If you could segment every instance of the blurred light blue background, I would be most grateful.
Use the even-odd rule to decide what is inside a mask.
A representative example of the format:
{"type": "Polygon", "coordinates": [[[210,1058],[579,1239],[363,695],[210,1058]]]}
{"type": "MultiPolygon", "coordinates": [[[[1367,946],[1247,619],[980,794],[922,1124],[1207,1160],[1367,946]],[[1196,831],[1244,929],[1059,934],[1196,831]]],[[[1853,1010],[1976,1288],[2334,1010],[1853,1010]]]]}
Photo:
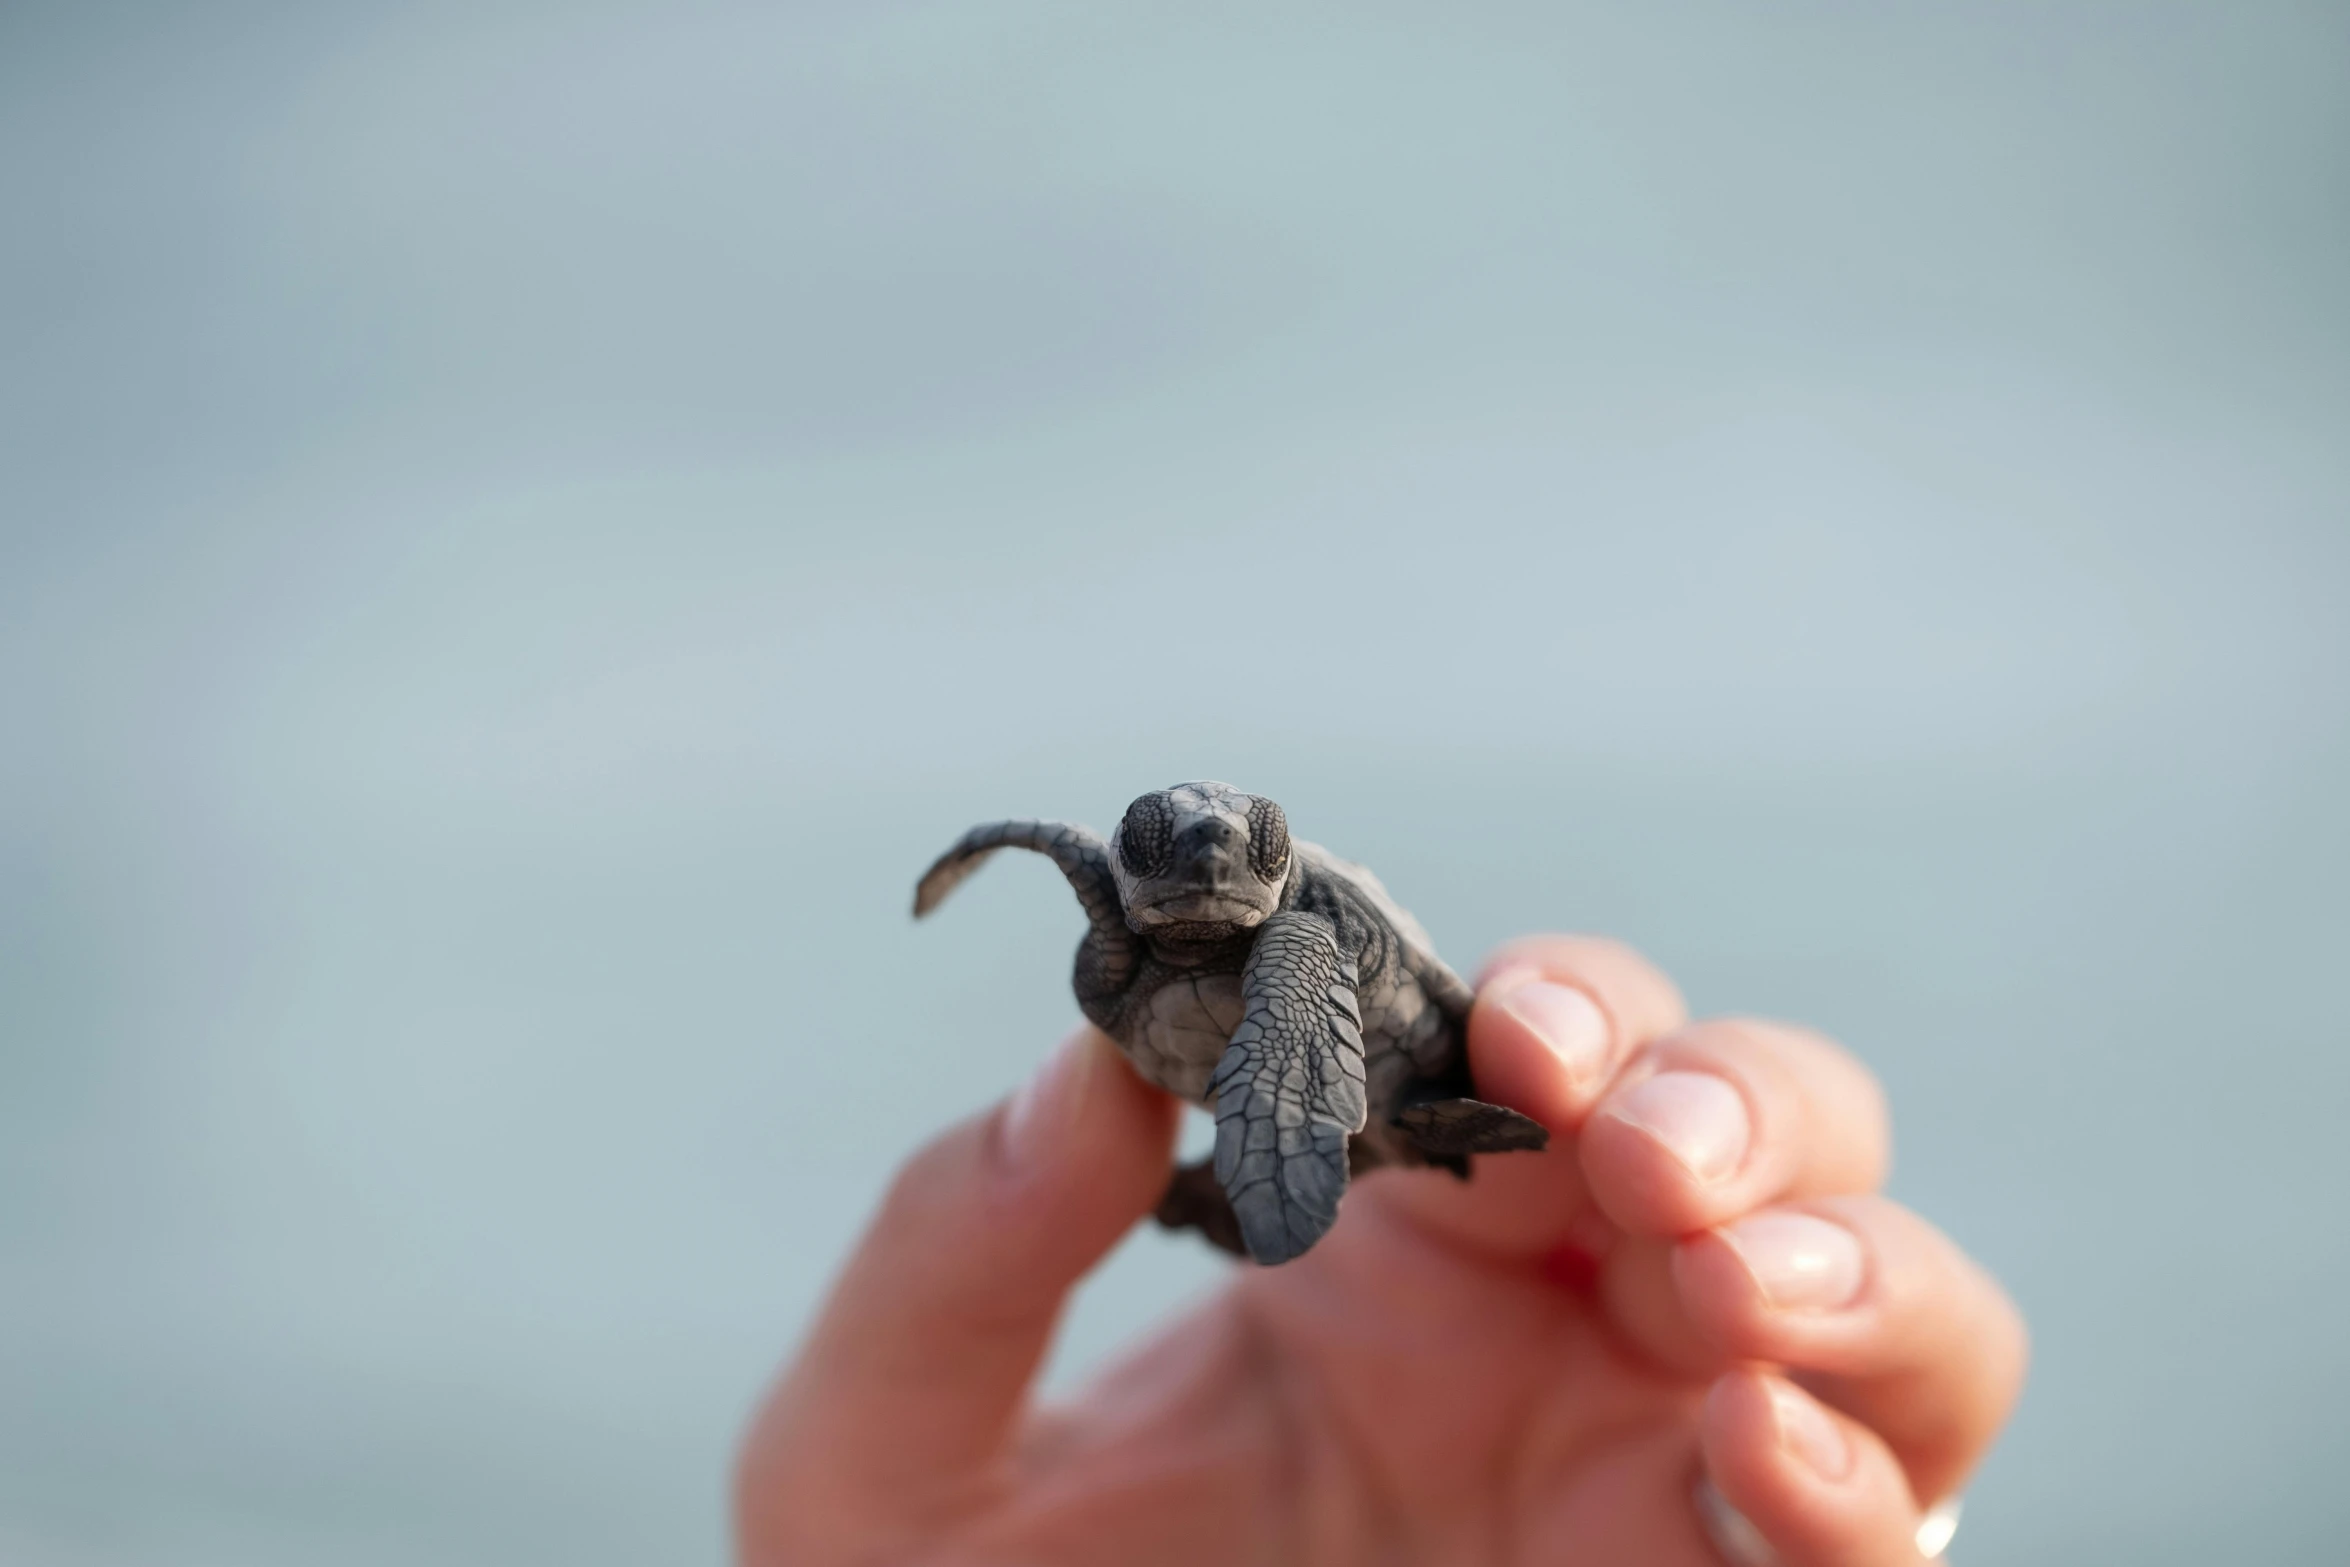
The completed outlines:
{"type": "MultiPolygon", "coordinates": [[[[0,12],[0,1559],[40,1567],[716,1562],[731,1437],[900,1154],[1014,1082],[1074,1015],[1064,976],[1080,919],[1047,866],[1006,862],[917,930],[910,881],[971,820],[1032,812],[1108,824],[1141,788],[1212,775],[1278,796],[1301,833],[1373,864],[1459,963],[1529,927],[1613,930],[1674,969],[1700,1007],[1797,1015],[1846,1037],[1885,1075],[1904,1132],[1897,1188],[2001,1270],[2034,1316],[2040,1358],[2023,1413],[1976,1489],[1964,1560],[2340,1563],[2350,1390],[2350,1039],[2342,1017],[2350,901],[2350,11],[2329,3],[2066,3],[1957,6],[9,6],[0,12]]],[[[1199,1248],[1141,1235],[1086,1290],[1055,1371],[1063,1383],[1218,1274],[1199,1248]]]]}

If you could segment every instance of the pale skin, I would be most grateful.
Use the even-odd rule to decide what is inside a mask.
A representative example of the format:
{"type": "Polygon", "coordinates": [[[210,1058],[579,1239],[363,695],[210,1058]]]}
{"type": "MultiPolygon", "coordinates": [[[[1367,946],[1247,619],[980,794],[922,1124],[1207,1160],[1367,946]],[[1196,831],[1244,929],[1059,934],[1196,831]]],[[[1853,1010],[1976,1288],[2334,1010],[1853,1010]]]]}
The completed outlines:
{"type": "Polygon", "coordinates": [[[1104,1036],[1081,1029],[1011,1101],[938,1137],[907,1164],[745,1441],[736,1482],[738,1550],[745,1567],[848,1567],[852,1564],[1559,1564],[1722,1567],[1688,1500],[1700,1465],[1791,1567],[1915,1567],[1920,1508],[1960,1488],[2014,1406],[2027,1358],[2022,1320],[1994,1281],[1926,1222],[1880,1195],[1890,1138],[1882,1094],[1855,1058],[1808,1030],[1740,1018],[1691,1023],[1673,984],[1628,948],[1592,938],[1537,937],[1510,944],[1485,969],[1467,1037],[1479,1091],[1551,1127],[1549,1151],[1483,1157],[1467,1185],[1437,1172],[1378,1172],[1356,1185],[1333,1232],[1295,1263],[1248,1269],[1065,1404],[1039,1404],[1031,1387],[1068,1292],[1150,1209],[1167,1180],[1179,1107],[1135,1077],[1104,1036]]]}

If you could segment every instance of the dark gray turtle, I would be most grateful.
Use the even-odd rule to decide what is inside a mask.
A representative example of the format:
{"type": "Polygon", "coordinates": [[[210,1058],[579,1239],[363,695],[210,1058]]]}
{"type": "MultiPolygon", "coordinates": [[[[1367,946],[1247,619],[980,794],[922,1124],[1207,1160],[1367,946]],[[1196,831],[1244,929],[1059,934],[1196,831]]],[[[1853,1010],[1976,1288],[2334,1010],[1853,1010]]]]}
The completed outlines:
{"type": "Polygon", "coordinates": [[[913,912],[925,916],[997,849],[1022,848],[1050,855],[1073,886],[1091,924],[1078,949],[1073,983],[1083,1013],[1117,1042],[1144,1078],[1180,1098],[1212,1108],[1217,1123],[1214,1159],[1178,1169],[1156,1215],[1168,1227],[1196,1226],[1215,1243],[1269,1265],[1301,1255],[1331,1227],[1350,1174],[1384,1165],[1439,1165],[1465,1178],[1471,1153],[1543,1148],[1548,1134],[1527,1116],[1473,1098],[1462,1038],[1472,993],[1370,872],[1290,836],[1279,805],[1221,783],[1193,781],[1135,799],[1107,844],[1088,829],[1059,822],[1009,821],[974,827],[920,879],[913,912]]]}

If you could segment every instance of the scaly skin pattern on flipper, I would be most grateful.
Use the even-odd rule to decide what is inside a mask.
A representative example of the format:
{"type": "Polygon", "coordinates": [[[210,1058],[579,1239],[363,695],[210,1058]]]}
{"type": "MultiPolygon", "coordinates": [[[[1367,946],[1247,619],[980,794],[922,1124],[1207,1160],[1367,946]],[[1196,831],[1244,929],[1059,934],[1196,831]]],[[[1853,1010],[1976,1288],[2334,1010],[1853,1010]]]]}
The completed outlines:
{"type": "Polygon", "coordinates": [[[1283,912],[1260,929],[1242,976],[1246,1011],[1209,1084],[1216,1106],[1215,1172],[1237,1216],[1247,1250],[1260,1263],[1275,1264],[1303,1253],[1334,1223],[1348,1177],[1348,1139],[1366,1123],[1365,1055],[1356,990],[1360,972],[1341,953],[1331,924],[1311,913],[1283,912]]]}
{"type": "Polygon", "coordinates": [[[1013,847],[1045,854],[1062,870],[1089,918],[1090,930],[1079,946],[1072,984],[1086,1017],[1107,1030],[1132,985],[1142,944],[1125,926],[1107,845],[1089,829],[1056,821],[1012,820],[975,826],[933,864],[918,883],[913,911],[917,920],[927,915],[1000,848],[1013,847]]]}
{"type": "Polygon", "coordinates": [[[1213,1166],[1179,1170],[1157,1216],[1270,1265],[1303,1253],[1333,1224],[1350,1174],[1387,1165],[1437,1164],[1467,1176],[1470,1154],[1543,1147],[1547,1133],[1523,1115],[1475,1099],[1462,1042],[1471,989],[1437,957],[1425,933],[1368,871],[1288,836],[1285,816],[1271,800],[1205,781],[1140,796],[1109,840],[1063,822],[1012,821],[975,827],[933,865],[917,889],[916,916],[925,915],[997,848],[1024,847],[1054,858],[1089,917],[1072,978],[1084,1014],[1113,1038],[1146,1080],[1217,1115],[1213,1166]]]}

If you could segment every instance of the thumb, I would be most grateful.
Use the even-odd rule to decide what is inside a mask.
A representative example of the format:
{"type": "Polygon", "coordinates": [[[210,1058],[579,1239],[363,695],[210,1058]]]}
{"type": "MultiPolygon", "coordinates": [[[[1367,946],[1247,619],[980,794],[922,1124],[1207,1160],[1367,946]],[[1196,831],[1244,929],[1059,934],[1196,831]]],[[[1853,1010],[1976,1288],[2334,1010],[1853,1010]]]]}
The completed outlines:
{"type": "Polygon", "coordinates": [[[737,1474],[737,1506],[746,1562],[807,1558],[828,1543],[873,1548],[877,1533],[916,1527],[1003,1449],[1070,1288],[1153,1206],[1169,1179],[1176,1105],[1135,1077],[1105,1035],[1086,1027],[1070,1037],[1010,1101],[941,1135],[904,1166],[805,1343],[755,1423],[737,1474]]]}

